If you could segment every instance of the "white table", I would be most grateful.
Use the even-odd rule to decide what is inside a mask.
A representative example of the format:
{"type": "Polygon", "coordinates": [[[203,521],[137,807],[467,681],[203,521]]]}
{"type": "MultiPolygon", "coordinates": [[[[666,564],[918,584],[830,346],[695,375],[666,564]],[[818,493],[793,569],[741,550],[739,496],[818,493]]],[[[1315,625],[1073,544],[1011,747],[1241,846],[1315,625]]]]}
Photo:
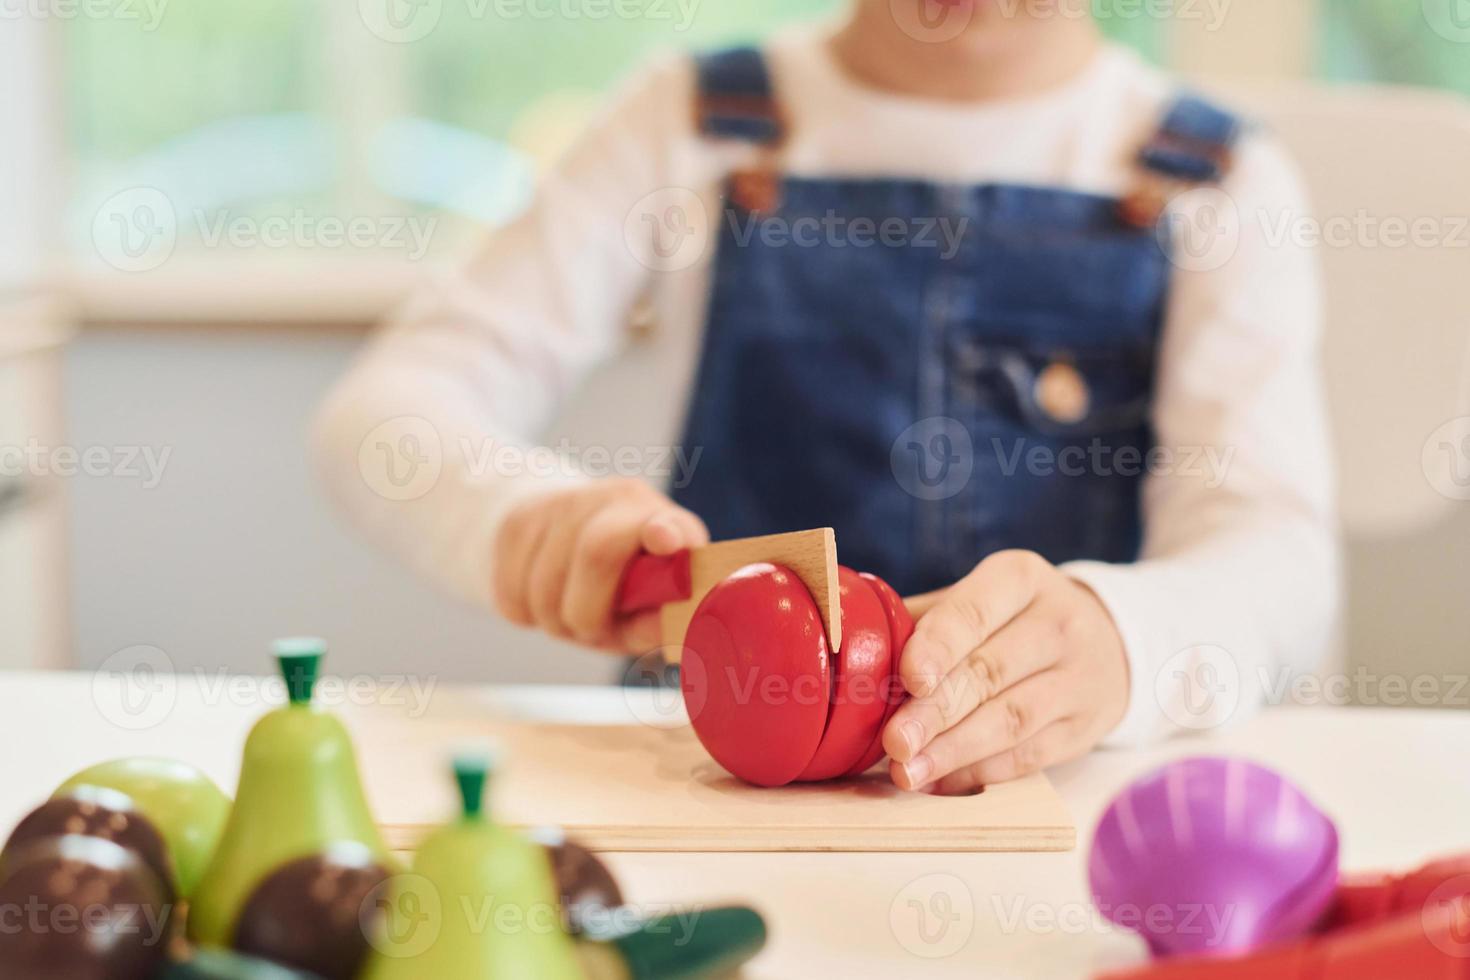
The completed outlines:
{"type": "MultiPolygon", "coordinates": [[[[1438,853],[1470,848],[1470,714],[1399,709],[1285,708],[1271,711],[1227,734],[1181,740],[1148,751],[1100,753],[1057,769],[1052,776],[1077,817],[1080,847],[1069,853],[985,854],[608,854],[631,902],[649,907],[746,899],[761,908],[771,924],[772,944],[747,972],[751,977],[955,978],[1081,977],[1140,958],[1140,942],[1103,925],[1088,907],[1084,863],[1093,825],[1106,803],[1128,780],[1172,757],[1223,752],[1267,762],[1292,777],[1339,822],[1347,867],[1406,866],[1438,853]]],[[[229,788],[234,784],[241,741],[252,721],[268,707],[254,679],[162,674],[130,687],[135,700],[126,708],[118,698],[121,677],[111,674],[0,673],[0,742],[5,748],[0,793],[0,827],[8,828],[71,770],[119,755],[158,754],[193,761],[229,788]]],[[[378,711],[421,712],[427,720],[495,710],[546,720],[605,723],[648,710],[647,693],[583,687],[436,688],[416,693],[406,687],[342,694],[344,702],[397,701],[396,706],[343,704],[350,726],[371,725],[378,711]]],[[[375,780],[371,759],[363,762],[371,796],[392,790],[375,780]]]]}

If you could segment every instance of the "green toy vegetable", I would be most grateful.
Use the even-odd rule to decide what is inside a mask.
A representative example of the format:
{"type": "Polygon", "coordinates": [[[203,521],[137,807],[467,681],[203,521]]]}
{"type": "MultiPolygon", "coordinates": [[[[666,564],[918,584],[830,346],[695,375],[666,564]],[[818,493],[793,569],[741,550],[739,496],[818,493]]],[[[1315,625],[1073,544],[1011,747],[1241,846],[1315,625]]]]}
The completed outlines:
{"type": "Polygon", "coordinates": [[[366,847],[378,863],[390,869],[397,867],[379,834],[362,789],[352,743],[346,729],[336,717],[311,705],[311,698],[325,644],[317,639],[280,640],[274,647],[291,702],[261,718],[247,736],[235,804],[218,847],[190,905],[188,936],[202,945],[228,947],[234,938],[237,919],[248,897],[266,877],[292,860],[324,852],[330,845],[353,841],[366,847]]]}
{"type": "Polygon", "coordinates": [[[185,763],[159,758],[125,758],[102,763],[83,770],[66,780],[52,795],[56,798],[73,796],[79,788],[91,786],[115,790],[127,796],[136,808],[161,834],[173,863],[174,889],[180,897],[187,898],[193,893],[222,834],[231,806],[230,798],[201,771],[185,763]]]}
{"type": "Polygon", "coordinates": [[[538,980],[584,980],[572,942],[562,927],[556,886],[547,852],[525,836],[491,822],[482,812],[482,798],[489,767],[487,758],[457,759],[455,770],[464,809],[459,819],[433,833],[419,848],[412,873],[396,878],[375,950],[363,980],[421,980],[425,978],[522,978],[538,980]]]}

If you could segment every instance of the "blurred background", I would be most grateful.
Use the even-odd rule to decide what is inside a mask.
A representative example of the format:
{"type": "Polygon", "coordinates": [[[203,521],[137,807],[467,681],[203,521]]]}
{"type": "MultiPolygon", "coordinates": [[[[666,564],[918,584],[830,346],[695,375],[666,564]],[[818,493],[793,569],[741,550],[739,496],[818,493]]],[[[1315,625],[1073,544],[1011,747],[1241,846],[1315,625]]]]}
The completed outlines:
{"type": "MultiPolygon", "coordinates": [[[[383,311],[435,265],[453,260],[524,204],[533,182],[629,69],[654,53],[752,38],[788,22],[835,14],[832,0],[272,0],[0,0],[0,447],[13,447],[0,478],[0,666],[97,666],[140,646],[161,650],[173,665],[265,670],[265,644],[274,636],[309,631],[334,641],[337,670],[433,672],[454,679],[597,681],[612,676],[609,661],[521,635],[433,591],[360,543],[330,510],[305,459],[305,420],[383,311]]],[[[1462,414],[1470,240],[1446,234],[1432,245],[1394,252],[1347,246],[1326,257],[1337,288],[1330,298],[1334,406],[1345,473],[1353,596],[1344,648],[1353,666],[1408,675],[1469,670],[1470,435],[1450,423],[1462,414]],[[1378,398],[1410,388],[1424,397],[1416,415],[1389,426],[1378,398]]],[[[1095,10],[1108,33],[1155,61],[1260,108],[1299,154],[1319,200],[1447,216],[1470,214],[1470,1],[1453,0],[1099,0],[1095,10]]],[[[584,438],[628,438],[645,423],[635,399],[621,398],[648,363],[635,348],[580,399],[564,425],[584,438]]]]}

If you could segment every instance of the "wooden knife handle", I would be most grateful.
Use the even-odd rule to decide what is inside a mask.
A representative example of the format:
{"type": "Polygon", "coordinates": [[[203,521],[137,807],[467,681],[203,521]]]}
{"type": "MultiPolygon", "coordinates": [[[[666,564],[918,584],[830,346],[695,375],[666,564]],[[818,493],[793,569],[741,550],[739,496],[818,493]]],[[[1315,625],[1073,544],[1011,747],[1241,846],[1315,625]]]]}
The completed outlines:
{"type": "Polygon", "coordinates": [[[660,607],[667,603],[689,599],[692,593],[692,584],[690,552],[686,549],[667,556],[659,556],[643,553],[631,560],[625,568],[617,593],[616,608],[619,613],[627,614],[660,607]]]}

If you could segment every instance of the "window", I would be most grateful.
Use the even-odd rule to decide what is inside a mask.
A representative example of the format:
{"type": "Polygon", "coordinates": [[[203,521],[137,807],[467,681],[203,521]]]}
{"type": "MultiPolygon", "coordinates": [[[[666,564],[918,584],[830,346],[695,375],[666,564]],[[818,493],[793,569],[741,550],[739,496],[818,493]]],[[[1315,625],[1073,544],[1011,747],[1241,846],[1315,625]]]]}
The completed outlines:
{"type": "Polygon", "coordinates": [[[1465,0],[1323,0],[1321,36],[1322,73],[1330,79],[1356,81],[1378,81],[1443,87],[1470,95],[1470,3],[1465,0]]]}
{"type": "MultiPolygon", "coordinates": [[[[220,0],[198,3],[146,0],[104,0],[91,15],[63,21],[72,255],[130,272],[149,271],[176,253],[210,263],[223,256],[325,261],[371,255],[411,261],[452,250],[522,206],[538,168],[562,148],[603,98],[609,83],[658,50],[704,47],[757,36],[784,23],[833,14],[848,0],[434,0],[220,0]],[[433,220],[433,236],[405,233],[404,222],[433,220]]],[[[1437,85],[1470,93],[1470,0],[1319,0],[1319,64],[1325,78],[1437,85]]],[[[1167,63],[1169,21],[1153,16],[1159,6],[1134,0],[1091,0],[1105,32],[1167,63]]],[[[1219,45],[1242,45],[1238,32],[1223,32],[1219,45]]]]}
{"type": "MultiPolygon", "coordinates": [[[[363,0],[327,4],[300,0],[212,0],[204,5],[132,0],[106,16],[68,21],[66,43],[70,150],[75,163],[69,236],[74,253],[132,272],[150,271],[175,253],[292,255],[311,249],[323,258],[384,250],[390,227],[415,216],[438,215],[433,247],[446,248],[513,213],[524,201],[538,166],[554,156],[583,124],[614,80],[658,50],[705,47],[758,36],[782,24],[829,14],[841,8],[841,0],[742,0],[741,4],[678,0],[363,0]],[[365,221],[364,235],[349,243],[347,221],[365,221]]],[[[1098,6],[1105,30],[1150,52],[1157,25],[1111,0],[1098,6]]]]}

